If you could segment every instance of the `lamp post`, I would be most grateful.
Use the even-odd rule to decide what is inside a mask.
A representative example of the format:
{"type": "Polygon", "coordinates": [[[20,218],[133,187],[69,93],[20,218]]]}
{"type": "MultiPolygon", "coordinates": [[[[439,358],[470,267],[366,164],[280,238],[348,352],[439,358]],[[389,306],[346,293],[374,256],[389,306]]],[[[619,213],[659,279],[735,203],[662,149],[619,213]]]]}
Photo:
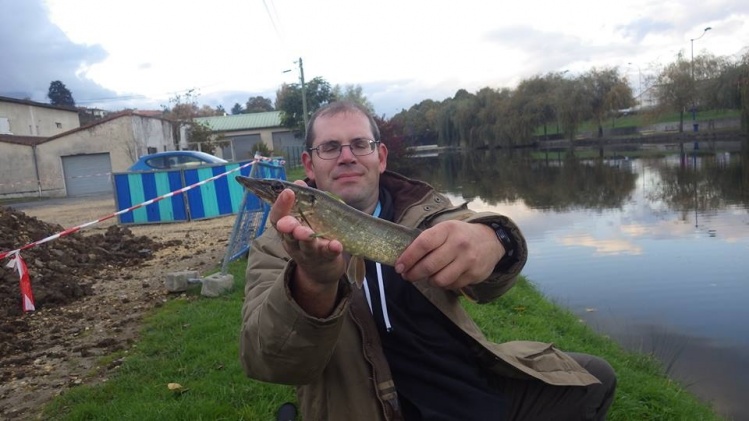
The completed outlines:
{"type": "MultiPolygon", "coordinates": [[[[300,79],[302,94],[302,99],[303,119],[305,130],[305,137],[308,123],[308,116],[306,94],[306,88],[304,76],[303,63],[301,56],[298,60],[300,75],[300,79]]],[[[290,72],[292,70],[288,69],[283,72],[284,73],[290,72]]]]}
{"type": "Polygon", "coordinates": [[[712,29],[711,27],[706,27],[703,31],[699,37],[694,38],[690,39],[691,47],[691,58],[690,62],[691,72],[691,76],[693,87],[692,98],[693,96],[692,112],[693,122],[693,126],[695,133],[698,129],[698,126],[696,122],[696,107],[694,99],[695,94],[694,93],[695,86],[694,67],[694,41],[699,39],[703,37],[706,33],[708,31],[712,29]]]}
{"type": "Polygon", "coordinates": [[[694,82],[694,41],[699,39],[703,37],[707,31],[711,30],[713,28],[709,27],[706,27],[703,31],[701,35],[698,37],[690,39],[691,45],[691,76],[694,82]]]}

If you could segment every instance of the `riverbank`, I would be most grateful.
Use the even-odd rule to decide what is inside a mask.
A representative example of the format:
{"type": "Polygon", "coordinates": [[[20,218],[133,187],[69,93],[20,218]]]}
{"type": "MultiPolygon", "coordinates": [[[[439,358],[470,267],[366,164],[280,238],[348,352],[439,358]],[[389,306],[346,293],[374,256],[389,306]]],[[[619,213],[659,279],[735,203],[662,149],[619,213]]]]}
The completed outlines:
{"type": "MultiPolygon", "coordinates": [[[[106,381],[97,385],[76,387],[58,398],[44,409],[44,418],[57,420],[90,419],[153,419],[154,414],[173,419],[273,419],[275,411],[282,402],[295,401],[293,387],[268,384],[247,379],[243,374],[239,362],[237,336],[241,321],[240,313],[243,299],[243,275],[245,260],[231,264],[229,270],[235,278],[235,289],[228,295],[214,300],[199,296],[199,287],[190,290],[177,300],[171,300],[147,317],[140,338],[131,348],[101,359],[102,366],[118,360],[119,367],[106,381]]],[[[719,420],[707,404],[700,402],[676,383],[667,378],[659,364],[650,356],[626,352],[611,340],[598,335],[568,311],[549,302],[528,282],[523,280],[501,299],[494,303],[480,306],[466,302],[466,307],[489,338],[498,341],[525,339],[553,342],[563,349],[590,353],[606,358],[618,373],[619,385],[615,401],[608,419],[612,421],[638,419],[682,420],[686,419],[719,420]]]]}

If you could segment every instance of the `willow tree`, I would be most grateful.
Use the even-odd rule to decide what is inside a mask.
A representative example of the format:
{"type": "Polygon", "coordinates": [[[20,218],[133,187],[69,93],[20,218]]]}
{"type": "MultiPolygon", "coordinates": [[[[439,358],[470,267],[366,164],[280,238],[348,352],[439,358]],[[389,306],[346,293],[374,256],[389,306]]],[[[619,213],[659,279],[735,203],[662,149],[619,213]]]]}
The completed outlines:
{"type": "Polygon", "coordinates": [[[694,81],[692,77],[692,67],[690,62],[685,59],[682,53],[679,53],[675,61],[666,65],[657,78],[656,96],[660,108],[678,112],[680,117],[679,122],[679,131],[683,132],[684,113],[689,108],[693,101],[694,95],[694,81]]]}
{"type": "Polygon", "coordinates": [[[580,125],[591,115],[589,98],[587,97],[583,82],[580,78],[564,78],[559,81],[559,85],[554,91],[554,106],[563,132],[570,142],[570,150],[574,151],[574,144],[580,125]]]}
{"type": "Polygon", "coordinates": [[[603,121],[612,115],[615,115],[618,110],[629,108],[635,105],[635,101],[633,97],[632,91],[626,78],[620,75],[617,67],[599,69],[593,68],[582,76],[583,87],[589,102],[589,108],[591,113],[597,124],[598,134],[599,139],[603,137],[603,121]]]}

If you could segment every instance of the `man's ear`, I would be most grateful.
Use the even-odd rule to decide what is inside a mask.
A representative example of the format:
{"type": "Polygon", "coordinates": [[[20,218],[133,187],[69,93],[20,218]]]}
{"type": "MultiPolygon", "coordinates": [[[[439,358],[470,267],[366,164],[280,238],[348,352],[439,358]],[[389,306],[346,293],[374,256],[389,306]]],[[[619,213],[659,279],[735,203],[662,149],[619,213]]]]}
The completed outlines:
{"type": "Polygon", "coordinates": [[[378,145],[378,149],[379,167],[380,173],[382,173],[386,170],[387,164],[388,149],[384,143],[380,142],[378,145]]]}
{"type": "Polygon", "coordinates": [[[312,157],[310,153],[306,151],[304,151],[301,156],[306,175],[310,180],[314,181],[314,167],[312,161],[312,157]]]}

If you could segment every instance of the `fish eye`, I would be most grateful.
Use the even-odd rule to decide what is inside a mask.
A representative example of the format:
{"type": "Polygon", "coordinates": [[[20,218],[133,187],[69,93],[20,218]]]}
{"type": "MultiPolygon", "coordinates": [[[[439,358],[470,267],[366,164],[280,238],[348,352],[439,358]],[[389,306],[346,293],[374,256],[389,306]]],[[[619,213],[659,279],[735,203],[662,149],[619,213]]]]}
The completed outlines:
{"type": "Polygon", "coordinates": [[[283,191],[284,189],[284,185],[281,183],[277,181],[272,183],[271,187],[274,192],[279,193],[283,191]]]}

